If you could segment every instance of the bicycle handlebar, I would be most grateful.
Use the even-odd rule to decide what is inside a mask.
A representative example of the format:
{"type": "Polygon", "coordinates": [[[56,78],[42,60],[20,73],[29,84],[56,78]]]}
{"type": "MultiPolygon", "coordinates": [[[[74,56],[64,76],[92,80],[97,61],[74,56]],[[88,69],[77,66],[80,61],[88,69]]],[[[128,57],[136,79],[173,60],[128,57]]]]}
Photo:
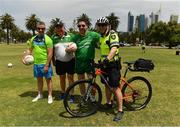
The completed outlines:
{"type": "MultiPolygon", "coordinates": [[[[130,62],[127,61],[122,63],[127,64],[128,68],[128,70],[132,71],[136,71],[137,70],[133,69],[132,65],[136,62],[134,61],[128,61],[130,62]]],[[[91,64],[96,68],[101,68],[106,66],[108,65],[106,65],[102,62],[98,61],[98,63],[95,63],[95,62],[91,64]]]]}
{"type": "MultiPolygon", "coordinates": [[[[133,72],[139,72],[141,71],[146,72],[150,72],[147,70],[138,70],[134,69],[133,64],[134,66],[135,61],[126,61],[122,63],[127,65],[127,70],[129,70],[133,72]]],[[[92,65],[93,67],[98,68],[102,68],[108,66],[103,63],[104,62],[98,61],[98,63],[93,62],[92,65]]]]}

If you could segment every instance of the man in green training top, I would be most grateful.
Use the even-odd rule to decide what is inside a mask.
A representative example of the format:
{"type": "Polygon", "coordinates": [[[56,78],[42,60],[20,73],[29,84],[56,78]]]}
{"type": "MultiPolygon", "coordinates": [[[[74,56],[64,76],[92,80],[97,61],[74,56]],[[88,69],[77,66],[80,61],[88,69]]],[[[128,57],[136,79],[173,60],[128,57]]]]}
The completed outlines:
{"type": "Polygon", "coordinates": [[[32,100],[32,102],[35,102],[44,97],[42,93],[43,89],[43,77],[45,77],[47,83],[48,89],[48,102],[50,105],[53,101],[52,96],[52,80],[51,78],[53,73],[52,70],[51,64],[51,60],[53,53],[53,44],[51,38],[44,33],[45,31],[45,23],[43,22],[39,22],[37,25],[37,30],[38,34],[37,35],[32,37],[29,44],[30,48],[30,53],[34,52],[33,53],[34,59],[34,77],[38,78],[37,79],[38,93],[37,97],[32,100]]]}
{"type": "MultiPolygon", "coordinates": [[[[71,84],[74,82],[74,75],[75,61],[75,57],[73,53],[74,52],[66,52],[67,48],[66,48],[68,45],[72,43],[71,40],[71,35],[66,32],[65,29],[64,23],[60,21],[55,26],[55,34],[51,37],[53,41],[54,49],[53,62],[55,66],[57,75],[59,75],[60,81],[61,90],[62,94],[61,93],[60,99],[64,99],[65,95],[66,87],[66,73],[67,75],[68,83],[71,84]]],[[[72,102],[74,101],[74,97],[72,94],[70,100],[72,102]]]]}
{"type": "MultiPolygon", "coordinates": [[[[99,41],[99,39],[100,35],[98,33],[90,31],[88,31],[88,27],[87,22],[86,20],[80,19],[77,24],[79,31],[79,33],[74,36],[73,35],[72,41],[76,43],[77,47],[77,49],[75,53],[76,60],[75,65],[75,70],[78,75],[78,80],[85,79],[85,72],[87,75],[89,79],[90,77],[90,71],[91,73],[94,69],[91,64],[95,57],[95,47],[99,41]]],[[[80,88],[81,94],[84,94],[85,90],[85,86],[83,85],[81,85],[80,88]]]]}

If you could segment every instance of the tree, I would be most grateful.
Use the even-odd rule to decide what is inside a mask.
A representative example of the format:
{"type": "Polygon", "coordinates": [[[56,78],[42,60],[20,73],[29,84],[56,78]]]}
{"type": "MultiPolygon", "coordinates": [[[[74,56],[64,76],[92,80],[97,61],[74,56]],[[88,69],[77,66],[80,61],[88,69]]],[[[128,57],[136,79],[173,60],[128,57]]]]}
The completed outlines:
{"type": "Polygon", "coordinates": [[[92,24],[91,25],[91,20],[87,15],[83,13],[83,14],[78,17],[77,16],[77,21],[78,23],[81,19],[82,20],[86,21],[88,28],[90,28],[92,24]]]}
{"type": "Polygon", "coordinates": [[[17,39],[17,41],[21,42],[25,42],[32,37],[32,34],[29,32],[25,32],[22,30],[20,30],[18,34],[19,35],[17,39]]]}
{"type": "Polygon", "coordinates": [[[6,37],[7,43],[9,46],[9,41],[10,37],[9,36],[9,32],[12,28],[14,24],[14,18],[10,15],[7,13],[4,15],[3,15],[0,17],[1,23],[0,23],[2,27],[2,29],[6,29],[6,37]]]}
{"type": "Polygon", "coordinates": [[[6,34],[3,29],[0,28],[0,43],[2,40],[3,42],[6,37],[6,34]]]}
{"type": "Polygon", "coordinates": [[[59,19],[61,18],[54,18],[56,19],[52,19],[50,23],[51,24],[48,29],[47,33],[49,36],[53,35],[55,27],[55,26],[58,22],[62,22],[63,21],[59,19]]]}
{"type": "Polygon", "coordinates": [[[16,44],[16,39],[18,38],[20,29],[15,25],[14,24],[10,32],[11,38],[13,43],[14,40],[16,44]]]}
{"type": "Polygon", "coordinates": [[[166,42],[167,40],[168,42],[167,27],[166,23],[165,23],[161,21],[157,23],[151,25],[147,31],[147,36],[145,37],[147,37],[150,42],[151,40],[151,43],[157,43],[159,45],[162,43],[166,42]]]}
{"type": "Polygon", "coordinates": [[[116,32],[120,22],[119,20],[119,17],[115,16],[115,13],[110,13],[110,15],[105,17],[109,20],[109,22],[111,25],[111,29],[115,30],[116,32]]]}
{"type": "Polygon", "coordinates": [[[168,22],[167,27],[167,35],[169,46],[170,49],[172,46],[175,46],[179,44],[180,42],[180,35],[179,37],[180,33],[180,25],[175,22],[168,22]]]}
{"type": "Polygon", "coordinates": [[[38,18],[36,18],[38,17],[34,14],[31,14],[31,16],[26,18],[25,21],[26,19],[25,27],[26,25],[27,30],[31,31],[31,29],[34,36],[35,34],[36,27],[37,23],[41,20],[38,18]]]}
{"type": "Polygon", "coordinates": [[[74,19],[72,25],[73,26],[69,28],[69,32],[72,33],[77,33],[77,21],[78,20],[74,19]]]}

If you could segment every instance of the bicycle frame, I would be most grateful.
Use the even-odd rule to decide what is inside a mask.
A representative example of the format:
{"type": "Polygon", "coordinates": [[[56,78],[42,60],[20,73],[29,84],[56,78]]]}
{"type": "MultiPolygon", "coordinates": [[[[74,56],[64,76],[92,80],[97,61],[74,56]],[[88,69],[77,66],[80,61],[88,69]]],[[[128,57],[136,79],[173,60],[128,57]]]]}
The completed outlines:
{"type": "MultiPolygon", "coordinates": [[[[111,88],[108,82],[103,75],[104,74],[105,74],[107,73],[103,71],[99,68],[96,68],[95,72],[93,76],[92,81],[94,84],[96,77],[96,76],[100,76],[105,83],[105,87],[106,85],[110,90],[111,91],[113,92],[113,88],[111,88]]],[[[122,91],[122,88],[124,84],[128,84],[128,87],[132,90],[134,90],[131,84],[128,83],[126,79],[125,80],[128,70],[134,71],[131,69],[131,65],[129,64],[128,64],[124,73],[123,77],[120,78],[120,82],[119,87],[122,91]]],[[[130,95],[126,95],[122,98],[124,99],[128,99],[126,98],[132,97],[132,94],[128,94],[130,95]]]]}
{"type": "MultiPolygon", "coordinates": [[[[101,88],[96,82],[96,76],[100,76],[105,86],[109,88],[112,93],[114,94],[114,88],[111,88],[109,82],[106,78],[104,74],[108,74],[102,70],[101,71],[102,63],[95,63],[91,65],[95,67],[95,71],[92,73],[92,78],[88,79],[82,80],[77,81],[68,87],[64,101],[64,105],[67,111],[68,112],[73,116],[79,116],[81,117],[90,115],[96,112],[101,103],[102,99],[102,93],[101,88]],[[69,98],[71,95],[70,91],[75,88],[79,89],[79,86],[83,84],[86,85],[86,89],[85,94],[82,94],[81,91],[77,90],[77,97],[75,102],[73,103],[69,102],[69,98]]],[[[152,95],[152,90],[151,85],[148,80],[141,76],[134,76],[126,80],[126,76],[128,71],[138,71],[133,69],[133,63],[131,62],[125,62],[123,63],[127,64],[126,69],[123,76],[120,78],[120,82],[118,87],[121,89],[123,96],[123,105],[128,109],[133,111],[142,109],[146,107],[150,100],[152,95]],[[145,87],[145,92],[142,93],[141,90],[143,91],[144,89],[145,87]]]]}

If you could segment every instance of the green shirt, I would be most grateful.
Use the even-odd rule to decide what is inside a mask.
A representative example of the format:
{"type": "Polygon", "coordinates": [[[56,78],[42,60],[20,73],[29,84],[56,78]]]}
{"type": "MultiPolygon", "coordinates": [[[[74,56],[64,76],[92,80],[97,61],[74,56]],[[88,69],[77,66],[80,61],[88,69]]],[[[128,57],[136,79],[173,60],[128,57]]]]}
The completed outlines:
{"type": "Polygon", "coordinates": [[[53,48],[53,44],[51,38],[49,36],[45,35],[35,35],[37,36],[33,36],[30,41],[29,45],[31,46],[29,47],[33,49],[34,59],[34,64],[46,64],[48,56],[47,52],[47,48],[53,48]]]}
{"type": "Polygon", "coordinates": [[[77,47],[77,49],[75,55],[77,60],[81,60],[84,61],[92,59],[96,58],[95,57],[95,47],[97,44],[98,41],[99,43],[99,39],[100,35],[98,33],[90,31],[87,31],[85,35],[86,36],[83,36],[79,34],[74,35],[74,38],[73,36],[72,41],[76,43],[77,47]]]}
{"type": "Polygon", "coordinates": [[[56,45],[58,43],[64,43],[71,42],[71,38],[70,34],[67,34],[62,37],[58,36],[60,35],[55,34],[54,35],[53,34],[51,38],[53,41],[53,45],[56,45]]]}
{"type": "Polygon", "coordinates": [[[58,36],[60,35],[55,34],[50,38],[52,38],[54,47],[54,54],[55,60],[64,61],[62,62],[67,62],[71,60],[71,59],[75,57],[74,56],[73,52],[71,53],[67,53],[65,50],[67,47],[70,42],[71,44],[71,38],[70,34],[66,34],[62,37],[58,36]]]}

